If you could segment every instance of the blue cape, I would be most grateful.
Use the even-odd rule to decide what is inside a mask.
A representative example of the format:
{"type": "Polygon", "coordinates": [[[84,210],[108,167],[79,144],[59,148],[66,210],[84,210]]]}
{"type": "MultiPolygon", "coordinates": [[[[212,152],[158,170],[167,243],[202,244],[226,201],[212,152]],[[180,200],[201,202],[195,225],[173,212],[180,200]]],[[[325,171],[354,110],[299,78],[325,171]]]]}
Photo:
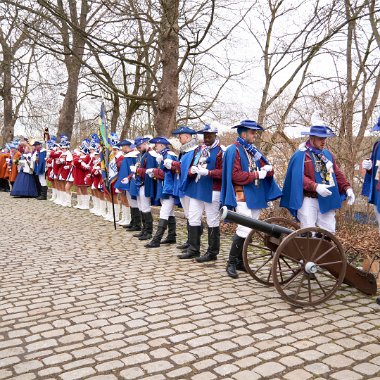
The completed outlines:
{"type": "MultiPolygon", "coordinates": [[[[187,179],[184,183],[183,188],[185,194],[191,198],[199,200],[204,202],[211,203],[212,201],[212,196],[213,178],[208,176],[200,176],[198,182],[196,182],[194,177],[187,177],[187,179]]],[[[210,150],[210,155],[206,161],[208,170],[215,170],[217,156],[221,150],[221,146],[217,146],[210,150]]],[[[196,149],[194,152],[195,153],[194,158],[199,151],[196,149]]],[[[191,160],[190,164],[193,162],[191,160]]]]}
{"type": "Polygon", "coordinates": [[[34,173],[37,175],[45,174],[46,160],[45,161],[47,153],[45,149],[38,152],[38,163],[34,168],[34,173]]]}
{"type": "MultiPolygon", "coordinates": [[[[239,150],[242,170],[248,172],[249,170],[249,163],[244,148],[239,144],[231,144],[226,150],[224,154],[223,161],[222,186],[221,191],[221,197],[220,197],[222,206],[225,206],[230,209],[236,208],[237,204],[235,192],[233,183],[232,174],[237,150],[239,150]]],[[[252,183],[243,186],[243,189],[248,209],[260,209],[268,207],[267,203],[281,197],[282,193],[273,177],[266,177],[265,179],[259,181],[259,186],[256,186],[252,183]]],[[[260,161],[256,161],[257,168],[261,166],[260,161]]]]}
{"type": "Polygon", "coordinates": [[[180,160],[181,164],[181,171],[179,175],[180,176],[176,175],[175,179],[174,188],[174,194],[181,198],[185,196],[185,189],[188,176],[188,172],[190,168],[196,149],[190,151],[183,154],[180,160]]]}
{"type": "MultiPolygon", "coordinates": [[[[170,197],[168,196],[173,196],[174,184],[174,179],[175,175],[172,171],[167,169],[163,164],[163,161],[162,161],[159,166],[159,170],[160,169],[164,171],[164,178],[163,180],[159,179],[157,181],[157,188],[156,199],[166,199],[170,197]]],[[[168,152],[163,156],[163,160],[170,159],[174,161],[177,161],[177,157],[174,155],[168,152]]]]}
{"type": "MultiPolygon", "coordinates": [[[[297,212],[302,206],[304,197],[303,192],[304,162],[306,151],[297,150],[293,155],[289,163],[283,187],[283,196],[280,203],[280,207],[285,207],[291,212],[293,216],[297,216],[297,212]]],[[[343,197],[339,193],[336,177],[334,172],[333,177],[335,183],[334,187],[328,188],[333,194],[325,198],[318,195],[318,201],[321,214],[322,213],[341,208],[343,197]]],[[[329,160],[333,162],[332,154],[324,148],[323,153],[329,160]]],[[[322,179],[319,173],[315,173],[315,179],[318,184],[322,184],[322,179]]]]}
{"type": "Polygon", "coordinates": [[[379,191],[376,191],[376,187],[378,183],[378,180],[375,180],[376,172],[380,169],[375,167],[377,160],[380,160],[380,140],[374,144],[370,158],[372,162],[373,166],[371,172],[366,172],[362,189],[362,195],[368,197],[368,202],[377,206],[377,211],[380,212],[380,198],[379,191]]]}
{"type": "Polygon", "coordinates": [[[131,181],[130,183],[125,184],[121,182],[124,178],[128,177],[131,174],[130,167],[136,165],[137,159],[136,157],[125,157],[122,162],[120,168],[118,175],[118,178],[115,184],[115,188],[120,189],[118,190],[128,191],[129,193],[131,181]]]}

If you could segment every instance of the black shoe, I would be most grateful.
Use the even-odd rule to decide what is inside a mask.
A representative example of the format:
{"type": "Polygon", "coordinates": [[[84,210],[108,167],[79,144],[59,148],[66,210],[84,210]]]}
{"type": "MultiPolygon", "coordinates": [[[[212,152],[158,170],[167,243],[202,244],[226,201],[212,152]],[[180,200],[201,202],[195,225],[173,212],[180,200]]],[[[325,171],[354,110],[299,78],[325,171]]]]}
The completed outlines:
{"type": "Polygon", "coordinates": [[[248,273],[246,268],[245,267],[243,262],[238,262],[236,265],[236,270],[242,271],[248,273]]]}
{"type": "Polygon", "coordinates": [[[126,226],[122,226],[129,231],[141,231],[141,217],[140,212],[138,208],[132,208],[131,206],[131,223],[128,225],[126,226]]]}
{"type": "Polygon", "coordinates": [[[143,234],[142,236],[137,239],[141,241],[148,240],[152,239],[152,235],[150,234],[143,234]]]}
{"type": "Polygon", "coordinates": [[[182,250],[186,250],[188,249],[190,244],[189,243],[189,223],[187,219],[187,241],[184,243],[176,247],[177,249],[182,250]]]}
{"type": "Polygon", "coordinates": [[[201,226],[190,226],[188,227],[189,235],[189,246],[186,252],[181,255],[177,255],[179,259],[189,259],[197,257],[201,256],[200,255],[200,246],[201,230],[201,226]]]}
{"type": "Polygon", "coordinates": [[[180,250],[187,250],[188,246],[189,248],[189,244],[190,243],[186,242],[182,244],[177,246],[176,248],[180,250]]]}
{"type": "Polygon", "coordinates": [[[236,265],[232,263],[228,262],[230,263],[227,264],[226,271],[229,277],[234,278],[234,279],[238,278],[238,275],[236,271],[236,265]]]}
{"type": "MultiPolygon", "coordinates": [[[[145,245],[146,248],[152,248],[159,247],[160,245],[161,239],[168,225],[168,220],[162,219],[160,219],[157,229],[156,233],[151,242],[145,245]]],[[[143,240],[141,237],[140,240],[143,240]]]]}
{"type": "Polygon", "coordinates": [[[184,254],[176,256],[180,259],[186,259],[199,258],[200,256],[200,254],[199,253],[195,253],[186,251],[184,254]]]}
{"type": "Polygon", "coordinates": [[[170,216],[167,222],[168,234],[166,238],[166,239],[160,241],[161,244],[172,244],[176,243],[176,220],[174,216],[170,216]]]}
{"type": "Polygon", "coordinates": [[[238,275],[236,271],[237,270],[237,266],[239,265],[240,269],[243,262],[242,257],[242,251],[245,239],[235,234],[232,239],[232,243],[229,255],[229,258],[226,270],[227,274],[232,278],[238,278],[238,275]]]}
{"type": "Polygon", "coordinates": [[[207,252],[205,254],[195,259],[199,263],[214,261],[218,260],[217,259],[217,256],[212,254],[213,253],[207,252]]]}
{"type": "Polygon", "coordinates": [[[41,186],[41,194],[35,199],[40,200],[47,200],[47,195],[48,187],[46,186],[41,186]]]}
{"type": "Polygon", "coordinates": [[[133,234],[133,237],[137,237],[138,238],[142,237],[145,233],[145,214],[139,212],[141,218],[141,222],[142,226],[140,230],[140,233],[136,234],[133,234]]]}

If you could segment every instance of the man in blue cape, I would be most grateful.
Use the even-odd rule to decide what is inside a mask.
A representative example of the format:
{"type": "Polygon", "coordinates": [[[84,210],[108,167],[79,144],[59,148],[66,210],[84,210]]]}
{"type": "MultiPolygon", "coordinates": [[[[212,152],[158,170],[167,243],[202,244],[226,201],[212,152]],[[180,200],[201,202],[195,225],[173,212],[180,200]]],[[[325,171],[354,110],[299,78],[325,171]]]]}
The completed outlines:
{"type": "Polygon", "coordinates": [[[283,189],[283,196],[279,205],[288,209],[300,222],[302,228],[317,226],[335,234],[336,221],[335,220],[335,210],[341,208],[343,201],[346,197],[349,205],[353,204],[356,199],[350,184],[337,164],[333,155],[326,147],[326,139],[335,135],[329,127],[322,125],[313,125],[308,132],[302,132],[301,134],[310,136],[306,143],[302,143],[299,148],[293,155],[289,163],[283,189]]]}
{"type": "Polygon", "coordinates": [[[42,143],[36,140],[33,145],[35,149],[32,155],[32,160],[34,164],[34,172],[36,183],[37,189],[39,196],[35,199],[42,200],[47,200],[47,194],[48,188],[45,176],[46,165],[47,151],[42,147],[42,143]]]}
{"type": "Polygon", "coordinates": [[[189,214],[189,208],[190,198],[186,195],[182,189],[184,184],[187,179],[188,173],[193,157],[194,150],[198,147],[198,141],[194,136],[197,132],[193,129],[187,126],[181,126],[171,133],[179,138],[178,139],[181,144],[179,156],[177,161],[167,158],[163,161],[165,168],[172,171],[174,173],[173,196],[178,197],[182,206],[187,223],[187,242],[176,247],[182,251],[186,251],[189,246],[188,240],[189,230],[189,224],[188,220],[189,214]]]}
{"type": "MultiPolygon", "coordinates": [[[[368,202],[374,205],[374,210],[377,218],[380,234],[380,172],[379,168],[380,164],[380,140],[377,140],[374,145],[372,151],[370,159],[367,159],[362,162],[362,166],[366,171],[365,177],[362,190],[362,195],[368,197],[368,202]]],[[[372,132],[380,131],[380,116],[378,120],[372,130],[372,132]]]]}
{"type": "Polygon", "coordinates": [[[161,203],[159,223],[155,234],[153,238],[145,247],[150,248],[160,247],[161,244],[171,244],[176,243],[176,221],[174,213],[174,207],[177,202],[178,205],[178,198],[173,195],[174,189],[174,173],[165,167],[163,163],[164,160],[168,159],[172,160],[172,162],[177,160],[177,155],[168,148],[171,144],[164,136],[159,136],[150,140],[150,143],[155,144],[154,150],[157,154],[156,158],[157,164],[157,168],[151,168],[146,170],[146,175],[147,175],[155,180],[157,185],[156,200],[161,203]],[[166,239],[161,240],[166,230],[168,228],[168,235],[166,239]]]}
{"type": "MultiPolygon", "coordinates": [[[[263,131],[263,128],[254,121],[250,120],[243,120],[240,124],[233,127],[237,129],[238,135],[236,142],[228,147],[224,155],[223,164],[221,199],[222,206],[226,206],[230,209],[234,209],[238,213],[258,220],[261,209],[268,207],[267,203],[280,197],[282,192],[277,185],[273,177],[273,168],[266,157],[261,153],[257,147],[253,145],[258,131],[263,131]]],[[[226,270],[228,275],[232,278],[238,278],[237,270],[246,271],[243,263],[242,252],[244,242],[251,229],[238,224],[236,232],[232,239],[232,245],[230,251],[226,270]]]]}
{"type": "Polygon", "coordinates": [[[186,181],[182,184],[180,190],[184,192],[190,199],[189,208],[189,246],[186,252],[178,256],[181,259],[186,259],[197,258],[196,262],[204,262],[216,260],[220,249],[220,231],[219,210],[222,168],[222,152],[217,135],[218,129],[206,124],[204,128],[196,133],[204,135],[204,141],[193,153],[186,181]],[[208,247],[206,253],[200,258],[200,241],[202,233],[202,217],[205,211],[208,228],[208,247]]]}
{"type": "Polygon", "coordinates": [[[150,139],[146,137],[137,137],[134,142],[134,144],[139,152],[136,164],[129,167],[132,174],[137,192],[137,203],[141,214],[142,226],[141,232],[132,236],[136,237],[140,240],[148,240],[152,238],[153,226],[153,219],[151,211],[151,203],[158,205],[155,201],[156,195],[156,186],[155,181],[146,174],[146,170],[148,169],[157,167],[156,155],[149,146],[148,143],[150,139]]]}

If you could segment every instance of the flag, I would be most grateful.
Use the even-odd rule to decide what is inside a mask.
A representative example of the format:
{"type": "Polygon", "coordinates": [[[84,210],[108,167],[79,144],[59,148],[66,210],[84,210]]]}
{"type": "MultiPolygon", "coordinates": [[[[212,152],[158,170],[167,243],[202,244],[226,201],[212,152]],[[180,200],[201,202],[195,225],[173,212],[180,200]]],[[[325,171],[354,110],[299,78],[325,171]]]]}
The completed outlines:
{"type": "Polygon", "coordinates": [[[101,149],[100,155],[101,165],[101,170],[103,181],[108,190],[109,184],[109,179],[108,172],[110,156],[110,151],[111,147],[109,141],[110,134],[108,125],[106,120],[105,107],[104,102],[102,102],[100,111],[99,122],[99,133],[101,149]]]}

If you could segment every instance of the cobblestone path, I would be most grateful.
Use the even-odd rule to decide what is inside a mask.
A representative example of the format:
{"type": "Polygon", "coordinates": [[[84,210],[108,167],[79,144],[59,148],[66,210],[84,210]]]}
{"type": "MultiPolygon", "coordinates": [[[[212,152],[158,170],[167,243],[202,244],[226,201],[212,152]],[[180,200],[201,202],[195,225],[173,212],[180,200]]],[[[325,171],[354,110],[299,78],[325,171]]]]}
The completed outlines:
{"type": "Polygon", "coordinates": [[[374,302],[374,297],[367,297],[344,285],[332,300],[316,308],[296,309],[283,302],[274,289],[263,287],[245,274],[233,282],[225,273],[225,262],[231,238],[224,235],[221,256],[217,262],[207,265],[177,260],[175,246],[149,250],[119,226],[114,232],[112,224],[85,211],[62,208],[51,203],[29,199],[12,199],[8,194],[0,193],[0,379],[157,379],[177,379],[206,380],[219,379],[252,380],[261,378],[272,379],[380,379],[380,306],[374,302]]]}

